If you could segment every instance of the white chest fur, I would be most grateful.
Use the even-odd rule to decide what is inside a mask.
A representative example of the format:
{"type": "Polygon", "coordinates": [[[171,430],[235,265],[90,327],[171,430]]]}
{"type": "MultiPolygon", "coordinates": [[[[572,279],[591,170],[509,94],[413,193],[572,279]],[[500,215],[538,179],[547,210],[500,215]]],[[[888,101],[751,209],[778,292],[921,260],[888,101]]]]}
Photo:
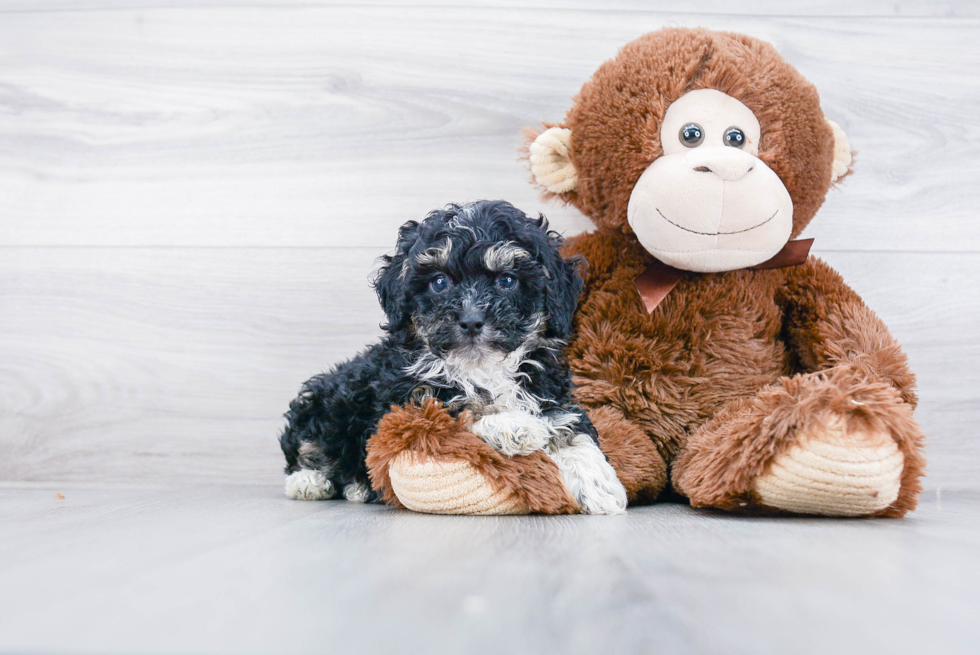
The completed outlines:
{"type": "Polygon", "coordinates": [[[444,359],[431,355],[424,356],[407,371],[421,382],[430,382],[454,386],[462,390],[462,394],[452,400],[462,404],[479,416],[505,411],[514,411],[536,416],[541,414],[541,400],[519,383],[528,375],[518,370],[525,361],[523,348],[506,355],[491,353],[480,359],[460,358],[451,354],[444,359]]]}

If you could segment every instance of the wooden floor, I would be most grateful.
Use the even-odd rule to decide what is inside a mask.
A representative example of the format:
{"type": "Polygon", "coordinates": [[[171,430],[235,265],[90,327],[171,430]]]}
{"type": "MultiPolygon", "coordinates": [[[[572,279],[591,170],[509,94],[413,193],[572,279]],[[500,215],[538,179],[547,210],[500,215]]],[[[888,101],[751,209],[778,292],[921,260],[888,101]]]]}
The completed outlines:
{"type": "Polygon", "coordinates": [[[0,0],[0,653],[565,652],[872,653],[980,651],[980,339],[980,3],[965,0],[709,0],[670,4],[644,0],[343,1],[337,0],[0,0]],[[355,353],[377,335],[381,314],[367,280],[378,256],[391,249],[399,225],[447,202],[504,197],[570,235],[591,227],[579,212],[540,201],[517,154],[522,127],[562,119],[572,97],[597,66],[630,39],[667,24],[733,30],[770,40],[819,89],[825,113],[844,127],[858,155],[854,174],[832,193],[805,235],[893,330],[917,373],[929,464],[921,510],[901,521],[762,520],[734,518],[667,504],[608,518],[440,518],[345,503],[290,503],[281,497],[280,416],[304,379],[355,353]]]}
{"type": "Polygon", "coordinates": [[[980,636],[980,498],[975,494],[929,494],[919,511],[905,520],[744,519],[668,504],[634,509],[619,517],[438,517],[343,501],[305,502],[285,500],[278,488],[219,486],[182,489],[61,487],[0,488],[0,653],[713,653],[976,653],[980,636]]]}

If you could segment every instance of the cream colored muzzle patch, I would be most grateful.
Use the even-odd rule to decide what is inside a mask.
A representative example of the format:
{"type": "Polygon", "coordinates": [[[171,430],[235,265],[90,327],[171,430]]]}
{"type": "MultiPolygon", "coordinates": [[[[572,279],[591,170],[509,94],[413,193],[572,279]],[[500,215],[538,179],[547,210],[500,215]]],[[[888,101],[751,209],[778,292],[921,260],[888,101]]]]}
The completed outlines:
{"type": "Polygon", "coordinates": [[[701,147],[686,152],[659,158],[641,176],[631,194],[627,212],[628,222],[643,247],[662,262],[679,269],[700,272],[718,272],[754,266],[770,259],[784,247],[792,231],[793,204],[790,195],[776,174],[760,160],[747,153],[725,147],[701,147]]]}

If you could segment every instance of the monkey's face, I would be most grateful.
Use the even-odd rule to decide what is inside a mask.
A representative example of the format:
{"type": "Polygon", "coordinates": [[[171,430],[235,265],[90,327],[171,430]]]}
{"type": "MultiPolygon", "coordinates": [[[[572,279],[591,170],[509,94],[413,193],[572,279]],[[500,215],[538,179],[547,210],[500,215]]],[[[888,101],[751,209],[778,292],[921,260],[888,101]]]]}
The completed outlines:
{"type": "Polygon", "coordinates": [[[669,106],[661,126],[660,135],[663,153],[639,178],[630,196],[627,213],[628,222],[642,245],[653,255],[668,265],[690,271],[715,272],[752,266],[770,259],[786,244],[792,230],[793,202],[781,179],[757,156],[761,132],[760,123],[751,110],[734,98],[712,88],[688,92],[669,106]]]}
{"type": "Polygon", "coordinates": [[[789,239],[799,235],[818,210],[832,184],[848,172],[852,154],[843,131],[824,116],[817,91],[768,44],[749,37],[705,30],[666,29],[643,36],[623,48],[617,57],[603,64],[583,87],[561,125],[548,128],[529,144],[531,170],[537,183],[553,195],[577,207],[601,228],[630,231],[655,258],[678,268],[700,272],[733,270],[760,264],[779,252],[789,239]]]}

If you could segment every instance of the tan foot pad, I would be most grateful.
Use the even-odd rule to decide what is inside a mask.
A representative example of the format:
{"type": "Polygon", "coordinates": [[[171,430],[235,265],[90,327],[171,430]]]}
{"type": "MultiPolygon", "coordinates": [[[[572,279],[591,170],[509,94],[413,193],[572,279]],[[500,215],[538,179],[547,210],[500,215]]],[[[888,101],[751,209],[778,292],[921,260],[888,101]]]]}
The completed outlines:
{"type": "Polygon", "coordinates": [[[898,497],[905,459],[890,435],[863,431],[846,432],[839,420],[828,425],[818,434],[807,436],[774,459],[767,472],[756,480],[754,488],[763,504],[790,512],[834,516],[860,516],[872,514],[890,506],[898,497]]]}
{"type": "Polygon", "coordinates": [[[469,463],[461,460],[442,462],[420,456],[407,451],[398,455],[390,465],[389,473],[392,489],[400,502],[407,508],[419,512],[439,514],[500,515],[527,514],[530,510],[515,493],[506,489],[497,489],[469,463]]]}

